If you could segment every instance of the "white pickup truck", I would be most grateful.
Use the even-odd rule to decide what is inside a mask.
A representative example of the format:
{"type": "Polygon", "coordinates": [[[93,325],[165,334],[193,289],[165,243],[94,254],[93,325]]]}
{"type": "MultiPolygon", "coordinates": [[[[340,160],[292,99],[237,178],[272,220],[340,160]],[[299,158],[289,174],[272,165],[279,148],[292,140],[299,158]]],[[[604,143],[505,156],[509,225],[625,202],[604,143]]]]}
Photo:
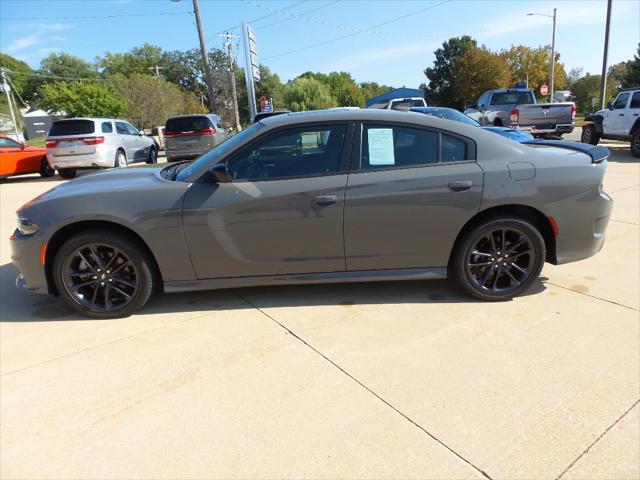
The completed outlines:
{"type": "Polygon", "coordinates": [[[590,122],[583,126],[581,139],[583,143],[595,145],[602,139],[608,139],[630,141],[630,149],[633,156],[640,157],[640,86],[623,90],[618,94],[614,101],[607,104],[607,108],[585,116],[585,120],[590,122]]]}

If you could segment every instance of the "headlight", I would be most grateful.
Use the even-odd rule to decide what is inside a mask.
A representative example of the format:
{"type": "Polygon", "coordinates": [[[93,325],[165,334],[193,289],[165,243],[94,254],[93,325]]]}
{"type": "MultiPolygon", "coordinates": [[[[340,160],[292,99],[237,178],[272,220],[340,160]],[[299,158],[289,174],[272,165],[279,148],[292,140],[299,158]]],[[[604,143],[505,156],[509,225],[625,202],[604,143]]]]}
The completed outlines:
{"type": "Polygon", "coordinates": [[[18,224],[17,228],[19,232],[23,235],[27,236],[35,234],[38,230],[38,225],[28,219],[24,217],[18,217],[18,224]]]}

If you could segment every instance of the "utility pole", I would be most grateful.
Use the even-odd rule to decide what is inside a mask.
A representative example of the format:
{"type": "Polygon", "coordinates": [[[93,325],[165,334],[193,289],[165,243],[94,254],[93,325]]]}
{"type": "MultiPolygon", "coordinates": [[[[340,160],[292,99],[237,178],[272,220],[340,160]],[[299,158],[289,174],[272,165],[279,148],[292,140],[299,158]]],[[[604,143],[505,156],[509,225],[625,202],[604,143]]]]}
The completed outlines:
{"type": "Polygon", "coordinates": [[[229,65],[231,80],[233,103],[235,126],[237,132],[241,132],[241,126],[239,116],[239,111],[238,107],[237,94],[235,74],[235,64],[232,53],[232,45],[231,38],[239,38],[238,36],[232,35],[227,32],[224,34],[218,36],[220,36],[226,39],[226,43],[229,65]]]}
{"type": "Polygon", "coordinates": [[[600,109],[605,109],[606,97],[607,69],[608,59],[608,49],[609,41],[610,25],[612,4],[612,0],[608,0],[607,5],[607,11],[605,33],[604,45],[603,60],[601,77],[600,94],[600,109]]]}
{"type": "Polygon", "coordinates": [[[13,105],[10,92],[10,88],[7,81],[6,73],[4,68],[0,68],[0,73],[2,80],[3,89],[5,93],[13,124],[15,137],[16,141],[20,141],[15,113],[14,112],[13,105]]]}
{"type": "Polygon", "coordinates": [[[155,76],[159,79],[160,78],[160,74],[159,70],[165,69],[164,68],[157,65],[154,66],[150,67],[148,67],[148,70],[151,70],[155,72],[155,76]]]}
{"type": "Polygon", "coordinates": [[[216,108],[215,99],[215,93],[213,83],[213,77],[208,57],[208,49],[207,51],[205,36],[203,31],[199,8],[198,0],[193,0],[194,13],[198,32],[205,73],[205,81],[206,81],[209,98],[210,108],[211,112],[215,112],[216,108]]]}
{"type": "Polygon", "coordinates": [[[551,61],[551,67],[550,90],[550,101],[553,102],[554,100],[554,91],[555,57],[555,46],[556,26],[557,8],[553,8],[553,23],[552,38],[551,61]]]}

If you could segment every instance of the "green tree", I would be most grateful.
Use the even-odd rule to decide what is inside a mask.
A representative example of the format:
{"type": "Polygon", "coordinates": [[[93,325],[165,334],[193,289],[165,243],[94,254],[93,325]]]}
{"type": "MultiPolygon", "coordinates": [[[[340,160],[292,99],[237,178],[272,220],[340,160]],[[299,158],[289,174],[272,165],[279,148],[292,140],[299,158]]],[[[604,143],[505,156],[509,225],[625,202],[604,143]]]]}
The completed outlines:
{"type": "Polygon", "coordinates": [[[125,117],[141,129],[149,128],[159,125],[163,125],[166,121],[167,117],[178,114],[187,113],[187,108],[192,108],[188,100],[192,95],[184,92],[177,86],[161,78],[159,79],[148,75],[135,73],[129,77],[119,75],[112,77],[110,81],[119,95],[126,103],[125,117]]]}
{"type": "Polygon", "coordinates": [[[626,71],[622,77],[621,88],[627,88],[636,87],[640,86],[640,42],[638,45],[637,51],[632,60],[626,62],[626,71]]]}
{"type": "Polygon", "coordinates": [[[455,81],[456,89],[450,100],[450,105],[463,110],[466,100],[475,100],[486,90],[506,87],[510,79],[510,71],[506,61],[502,56],[493,53],[484,46],[480,47],[472,46],[465,49],[464,53],[455,59],[453,63],[452,74],[455,81]]]}
{"type": "Polygon", "coordinates": [[[334,107],[338,104],[331,95],[329,87],[322,82],[313,78],[303,78],[299,77],[294,80],[287,83],[284,88],[284,99],[288,108],[293,111],[301,111],[323,109],[334,107]]]}
{"type": "MultiPolygon", "coordinates": [[[[545,46],[534,48],[523,45],[512,45],[510,49],[501,51],[500,56],[504,58],[508,65],[510,70],[510,77],[508,81],[508,85],[512,85],[519,82],[524,82],[528,79],[529,85],[534,91],[538,91],[543,84],[549,84],[550,80],[550,56],[551,50],[550,46],[545,46]]],[[[559,62],[560,54],[556,51],[556,61],[554,73],[554,87],[556,91],[565,88],[567,81],[567,77],[563,64],[559,62]]]]}
{"type": "MultiPolygon", "coordinates": [[[[259,65],[260,75],[260,81],[255,83],[255,87],[257,98],[259,99],[263,96],[268,100],[273,100],[274,109],[282,108],[284,105],[284,98],[283,93],[284,87],[278,75],[274,73],[272,73],[268,67],[264,65],[259,65]]],[[[244,83],[244,76],[240,78],[236,72],[236,81],[239,82],[244,83]]]]}
{"type": "Polygon", "coordinates": [[[34,72],[25,62],[3,53],[0,53],[0,67],[10,70],[7,74],[11,80],[16,90],[22,97],[26,97],[28,82],[34,72]]]}
{"type": "MultiPolygon", "coordinates": [[[[579,114],[584,115],[599,109],[600,105],[599,99],[600,95],[600,80],[601,76],[598,74],[593,75],[588,73],[571,84],[571,91],[575,98],[576,109],[579,114]],[[595,101],[595,109],[594,106],[594,99],[595,101]]],[[[618,89],[618,82],[608,81],[606,89],[605,97],[610,100],[615,96],[618,89]]]]}
{"type": "Polygon", "coordinates": [[[63,112],[69,116],[108,117],[119,117],[125,112],[126,104],[118,95],[112,87],[103,82],[93,81],[81,81],[69,82],[64,81],[44,84],[39,91],[39,106],[51,112],[63,112]]]}
{"type": "Polygon", "coordinates": [[[445,106],[452,106],[457,103],[457,99],[459,95],[453,70],[455,61],[468,49],[477,46],[477,42],[470,37],[466,36],[451,38],[443,43],[441,48],[439,48],[434,52],[435,58],[433,66],[425,69],[424,73],[428,79],[428,83],[424,87],[427,103],[445,106]]]}
{"type": "Polygon", "coordinates": [[[146,43],[141,47],[134,47],[129,52],[123,53],[115,53],[107,52],[104,57],[96,59],[96,63],[103,69],[103,74],[106,76],[118,74],[129,76],[136,73],[141,74],[154,75],[151,69],[157,65],[162,66],[163,55],[163,51],[160,47],[146,43]]]}
{"type": "Polygon", "coordinates": [[[73,78],[95,78],[99,76],[95,65],[80,58],[66,53],[52,53],[41,61],[38,73],[45,75],[73,78]]]}
{"type": "MultiPolygon", "coordinates": [[[[365,102],[370,99],[386,93],[392,89],[392,87],[384,85],[380,85],[375,82],[361,82],[359,85],[359,90],[361,98],[360,106],[363,107],[365,106],[365,102]]],[[[426,90],[426,85],[419,86],[424,90],[426,90]]]]}

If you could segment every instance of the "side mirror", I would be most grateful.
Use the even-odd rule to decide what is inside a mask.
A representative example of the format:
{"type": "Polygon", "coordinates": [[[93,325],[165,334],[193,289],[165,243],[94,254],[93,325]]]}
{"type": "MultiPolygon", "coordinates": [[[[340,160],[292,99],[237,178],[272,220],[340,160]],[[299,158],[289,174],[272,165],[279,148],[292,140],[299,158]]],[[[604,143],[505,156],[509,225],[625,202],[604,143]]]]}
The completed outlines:
{"type": "Polygon", "coordinates": [[[211,174],[215,179],[219,183],[228,183],[232,182],[232,178],[227,166],[225,162],[216,164],[209,170],[211,174]]]}
{"type": "Polygon", "coordinates": [[[611,101],[609,102],[607,102],[607,109],[612,110],[613,110],[613,105],[611,101]]]}
{"type": "Polygon", "coordinates": [[[20,146],[21,150],[24,150],[26,147],[26,143],[24,142],[20,142],[20,146]]]}

